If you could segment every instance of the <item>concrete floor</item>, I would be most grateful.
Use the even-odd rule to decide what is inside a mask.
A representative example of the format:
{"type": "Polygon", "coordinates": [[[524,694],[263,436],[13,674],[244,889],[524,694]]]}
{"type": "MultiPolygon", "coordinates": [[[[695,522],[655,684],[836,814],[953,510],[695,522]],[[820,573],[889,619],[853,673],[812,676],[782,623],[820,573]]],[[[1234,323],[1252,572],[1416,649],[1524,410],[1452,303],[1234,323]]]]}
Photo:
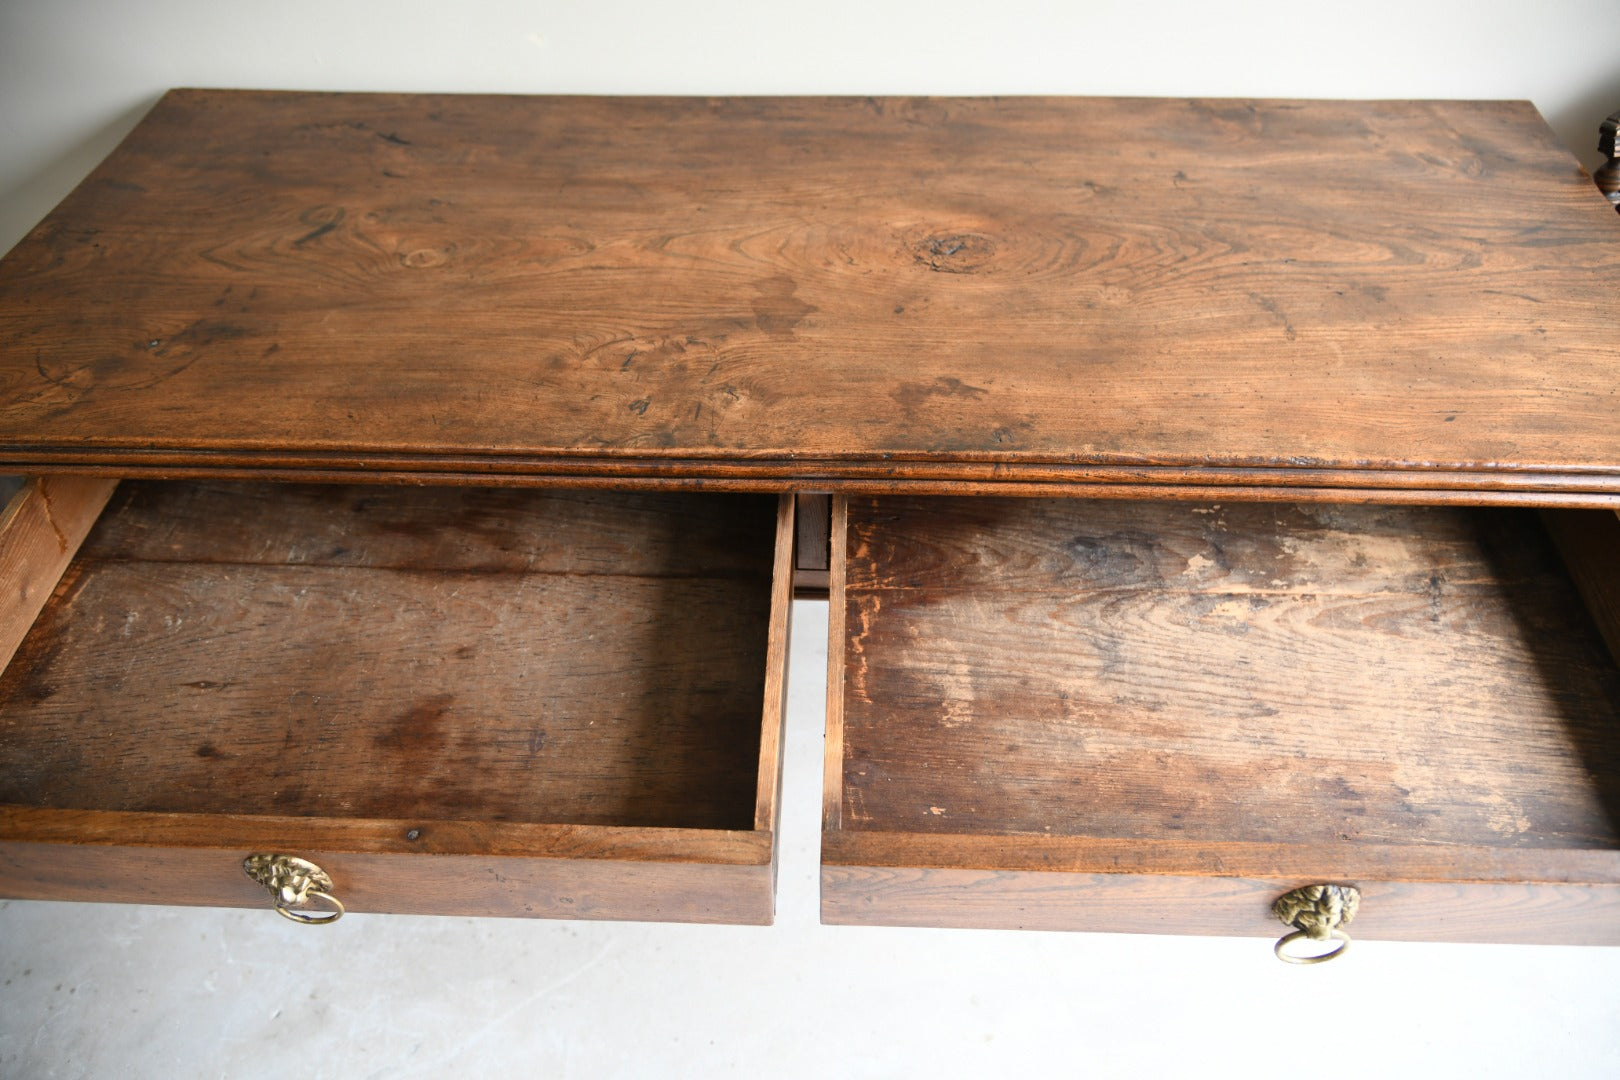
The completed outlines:
{"type": "Polygon", "coordinates": [[[1620,1077],[1620,949],[1360,943],[1346,960],[1319,968],[1285,968],[1262,940],[821,927],[816,895],[826,604],[796,605],[778,922],[770,929],[351,915],[329,932],[294,926],[268,912],[0,902],[0,1077],[432,1077],[453,1070],[479,1076],[677,1077],[1154,1076],[1196,1068],[1199,1078],[1313,1072],[1343,1076],[1620,1077]]]}

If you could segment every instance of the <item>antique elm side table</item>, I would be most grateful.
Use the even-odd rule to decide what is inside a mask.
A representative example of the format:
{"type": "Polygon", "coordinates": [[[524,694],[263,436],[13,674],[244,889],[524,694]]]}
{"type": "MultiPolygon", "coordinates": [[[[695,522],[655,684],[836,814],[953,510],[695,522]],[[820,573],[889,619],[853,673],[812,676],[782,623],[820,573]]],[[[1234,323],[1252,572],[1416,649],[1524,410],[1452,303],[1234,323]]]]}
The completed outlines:
{"type": "Polygon", "coordinates": [[[826,921],[1339,937],[1478,940],[1620,943],[1620,220],[1528,103],[1038,99],[604,99],[174,91],[0,266],[0,469],[33,475],[0,524],[0,893],[20,897],[268,906],[303,922],[366,911],[766,922],[772,917],[787,613],[795,587],[832,600],[822,887],[826,921]]]}

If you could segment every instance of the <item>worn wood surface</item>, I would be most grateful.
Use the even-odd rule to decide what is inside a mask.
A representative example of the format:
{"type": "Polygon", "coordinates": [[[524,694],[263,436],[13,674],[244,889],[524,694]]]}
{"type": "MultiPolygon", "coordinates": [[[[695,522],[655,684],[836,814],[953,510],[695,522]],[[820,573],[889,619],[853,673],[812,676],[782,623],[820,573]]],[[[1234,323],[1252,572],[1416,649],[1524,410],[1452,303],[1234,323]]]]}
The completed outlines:
{"type": "MultiPolygon", "coordinates": [[[[987,474],[975,467],[939,469],[902,461],[873,466],[863,463],[838,466],[850,476],[816,481],[817,486],[846,494],[991,495],[1074,498],[1091,497],[1177,501],[1362,503],[1382,505],[1533,506],[1548,508],[1620,508],[1620,499],[1602,475],[1549,479],[1547,474],[1423,474],[1423,486],[1379,486],[1411,480],[1411,473],[1344,471],[1335,476],[1293,469],[1227,471],[1175,468],[1141,469],[1006,465],[987,474]]],[[[717,493],[797,490],[796,483],[771,476],[769,464],[663,462],[654,467],[626,466],[609,474],[592,472],[593,464],[564,463],[555,471],[512,474],[484,461],[476,471],[465,471],[466,461],[450,471],[420,472],[391,461],[387,469],[344,469],[321,472],[321,482],[598,490],[699,490],[717,493]]],[[[124,463],[118,465],[52,464],[53,474],[107,478],[216,480],[243,476],[258,482],[308,482],[309,470],[285,467],[201,468],[182,462],[165,466],[124,463]]]]}
{"type": "MultiPolygon", "coordinates": [[[[364,853],[334,854],[306,846],[297,849],[334,877],[334,893],[350,912],[719,923],[769,924],[773,917],[773,885],[771,865],[592,861],[568,858],[506,858],[476,854],[423,857],[364,853]]],[[[242,859],[253,851],[214,847],[96,847],[0,841],[0,893],[12,898],[264,908],[265,918],[274,918],[266,891],[241,872],[242,859]]]]}
{"type": "Polygon", "coordinates": [[[759,742],[754,823],[753,828],[773,835],[779,831],[780,806],[780,786],[784,751],[783,738],[787,704],[787,675],[791,636],[796,524],[795,497],[785,494],[778,497],[763,694],[762,722],[759,742]]]}
{"type": "Polygon", "coordinates": [[[432,856],[477,854],[503,858],[559,858],[600,861],[768,865],[774,838],[760,831],[552,824],[483,820],[444,820],[323,817],[290,814],[182,813],[65,809],[0,804],[0,833],[8,843],[74,843],[94,847],[157,848],[171,846],[265,850],[289,843],[318,851],[432,856]]]}
{"type": "Polygon", "coordinates": [[[828,649],[828,684],[825,711],[825,732],[823,754],[823,832],[838,829],[841,817],[845,747],[844,715],[848,661],[846,655],[850,644],[846,622],[847,602],[847,576],[849,560],[848,529],[848,499],[836,496],[832,499],[830,524],[832,540],[829,574],[828,649]]]}
{"type": "Polygon", "coordinates": [[[267,894],[241,872],[241,860],[253,852],[278,851],[310,858],[334,876],[335,890],[350,910],[399,913],[769,923],[773,913],[774,836],[767,832],[554,825],[483,821],[442,821],[85,811],[0,806],[0,895],[18,898],[261,907],[267,894]]]}
{"type": "Polygon", "coordinates": [[[28,480],[8,499],[0,519],[0,667],[10,661],[115,488],[118,481],[78,477],[39,477],[28,480]]]}
{"type": "Polygon", "coordinates": [[[514,483],[609,482],[835,490],[923,483],[940,490],[1121,485],[1146,493],[1217,485],[1248,497],[1285,499],[1313,491],[1599,503],[1620,494],[1620,405],[1611,300],[1620,284],[1620,222],[1528,103],[1041,99],[630,99],[351,95],[182,91],[166,96],[127,142],[0,264],[0,463],[180,475],[213,470],[405,480],[431,470],[514,483]]]}
{"type": "Polygon", "coordinates": [[[819,494],[799,494],[796,498],[797,505],[796,514],[798,525],[798,547],[796,565],[799,570],[826,572],[829,568],[831,499],[829,495],[819,494]]]}
{"type": "MultiPolygon", "coordinates": [[[[828,866],[822,869],[822,921],[831,924],[881,925],[1277,937],[1287,930],[1269,911],[1272,901],[1295,886],[1312,882],[1181,875],[1142,876],[958,869],[828,866]]],[[[1362,905],[1348,932],[1358,939],[1620,946],[1620,885],[1548,885],[1521,882],[1479,883],[1444,881],[1379,881],[1362,884],[1362,905]]]]}
{"type": "Polygon", "coordinates": [[[828,596],[829,580],[831,495],[801,493],[796,495],[797,544],[794,577],[795,596],[824,599],[828,596]]]}
{"type": "Polygon", "coordinates": [[[1620,672],[1594,631],[1578,596],[1533,515],[1423,508],[1208,506],[1070,501],[889,499],[850,504],[842,817],[844,827],[943,832],[1034,833],[1319,843],[1382,841],[1552,847],[1620,846],[1620,672]]]}
{"type": "Polygon", "coordinates": [[[634,495],[596,490],[551,493],[469,487],[350,486],[195,482],[127,485],[110,509],[119,521],[90,535],[84,557],[109,562],[177,562],[280,566],[319,566],[454,572],[662,578],[688,576],[758,580],[767,571],[775,525],[776,499],[656,494],[634,495]]]}
{"type": "Polygon", "coordinates": [[[254,487],[125,484],[0,681],[0,802],[65,809],[479,820],[748,830],[756,817],[777,501],[764,498],[318,487],[269,491],[254,487]]]}
{"type": "Polygon", "coordinates": [[[823,854],[828,864],[1082,874],[1159,876],[1187,874],[1295,881],[1295,885],[1317,880],[1446,880],[1491,883],[1538,882],[1548,884],[1620,885],[1620,850],[1609,848],[1552,848],[1371,841],[1320,845],[1235,839],[1212,841],[1169,834],[1146,843],[1137,838],[1027,834],[885,832],[869,830],[831,830],[824,839],[823,854]]]}
{"type": "MultiPolygon", "coordinates": [[[[1313,880],[1620,884],[1620,674],[1536,517],[1523,511],[891,498],[849,500],[845,542],[833,552],[846,631],[829,683],[840,715],[829,754],[825,854],[830,868],[823,887],[846,920],[868,903],[955,926],[938,879],[901,873],[911,867],[987,871],[979,891],[1006,884],[1004,917],[984,925],[1012,925],[1026,892],[1063,887],[1041,874],[1112,874],[1128,893],[1132,876],[1249,876],[1303,884],[1313,880]],[[859,893],[866,887],[900,891],[884,900],[859,893]]],[[[1221,933],[1223,915],[1186,923],[1221,933]]],[[[1511,923],[1505,907],[1485,922],[1511,923]]]]}

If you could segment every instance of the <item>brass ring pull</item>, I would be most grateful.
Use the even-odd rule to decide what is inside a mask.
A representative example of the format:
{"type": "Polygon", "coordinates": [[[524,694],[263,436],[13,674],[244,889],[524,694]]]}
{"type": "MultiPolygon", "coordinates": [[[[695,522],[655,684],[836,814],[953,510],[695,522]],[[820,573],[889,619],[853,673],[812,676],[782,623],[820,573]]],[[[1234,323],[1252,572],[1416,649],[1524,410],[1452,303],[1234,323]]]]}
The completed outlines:
{"type": "Polygon", "coordinates": [[[318,900],[325,903],[329,908],[324,912],[310,911],[297,907],[283,905],[278,898],[273,906],[276,912],[289,920],[304,924],[325,924],[335,922],[345,914],[345,907],[333,894],[312,890],[306,896],[306,902],[318,900]]]}
{"type": "Polygon", "coordinates": [[[1351,885],[1319,884],[1296,889],[1277,899],[1272,906],[1272,912],[1281,921],[1294,929],[1274,944],[1274,954],[1285,962],[1304,965],[1321,963],[1341,956],[1348,950],[1351,940],[1344,928],[1352,921],[1359,907],[1360,891],[1351,885]],[[1303,937],[1317,942],[1335,940],[1341,943],[1330,951],[1312,955],[1301,955],[1287,951],[1287,946],[1303,937]]]}
{"type": "Polygon", "coordinates": [[[331,893],[334,887],[331,877],[316,864],[290,855],[265,853],[251,855],[243,861],[243,871],[271,894],[274,910],[289,920],[307,925],[324,925],[336,922],[345,914],[344,905],[331,893]],[[304,910],[311,902],[325,905],[325,910],[304,910]]]}
{"type": "Polygon", "coordinates": [[[1296,930],[1285,935],[1275,943],[1274,950],[1277,957],[1287,963],[1302,965],[1309,965],[1321,963],[1337,958],[1348,950],[1351,940],[1346,931],[1335,929],[1329,932],[1329,939],[1336,939],[1341,943],[1336,948],[1320,954],[1302,955],[1288,952],[1286,947],[1293,942],[1302,938],[1309,938],[1310,934],[1304,930],[1296,930]]]}

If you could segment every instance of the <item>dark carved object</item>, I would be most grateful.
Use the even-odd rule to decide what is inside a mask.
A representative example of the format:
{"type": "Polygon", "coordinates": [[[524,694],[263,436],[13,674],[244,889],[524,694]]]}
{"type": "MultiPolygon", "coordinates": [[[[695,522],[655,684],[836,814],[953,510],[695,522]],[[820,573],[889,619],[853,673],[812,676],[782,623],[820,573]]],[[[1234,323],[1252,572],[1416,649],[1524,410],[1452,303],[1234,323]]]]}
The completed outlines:
{"type": "Polygon", "coordinates": [[[1599,149],[1608,159],[1597,171],[1593,176],[1599,188],[1620,213],[1620,158],[1616,151],[1617,133],[1620,129],[1620,109],[1609,115],[1601,125],[1599,149]]]}

